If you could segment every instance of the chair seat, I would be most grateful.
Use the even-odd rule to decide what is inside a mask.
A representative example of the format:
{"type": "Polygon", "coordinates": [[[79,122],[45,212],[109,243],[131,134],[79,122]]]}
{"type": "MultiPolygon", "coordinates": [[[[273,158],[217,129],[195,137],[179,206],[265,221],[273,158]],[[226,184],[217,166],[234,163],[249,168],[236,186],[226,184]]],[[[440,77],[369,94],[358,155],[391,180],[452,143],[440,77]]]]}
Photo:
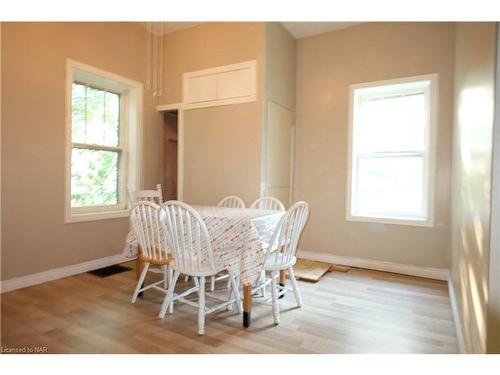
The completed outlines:
{"type": "Polygon", "coordinates": [[[158,259],[151,257],[144,256],[142,253],[139,253],[139,258],[144,262],[148,262],[154,265],[163,265],[167,264],[167,265],[171,263],[171,259],[170,258],[164,259],[158,259]]]}
{"type": "Polygon", "coordinates": [[[272,254],[271,254],[267,257],[263,267],[265,271],[280,270],[287,269],[291,267],[295,264],[297,260],[295,256],[293,256],[288,260],[289,259],[284,259],[283,254],[279,253],[274,253],[272,254]]]}
{"type": "Polygon", "coordinates": [[[203,267],[198,270],[194,271],[187,271],[177,266],[176,262],[172,259],[170,262],[169,266],[172,270],[177,271],[185,275],[198,277],[205,276],[211,276],[215,275],[220,272],[224,271],[224,269],[218,269],[214,270],[209,267],[208,265],[203,267]]]}

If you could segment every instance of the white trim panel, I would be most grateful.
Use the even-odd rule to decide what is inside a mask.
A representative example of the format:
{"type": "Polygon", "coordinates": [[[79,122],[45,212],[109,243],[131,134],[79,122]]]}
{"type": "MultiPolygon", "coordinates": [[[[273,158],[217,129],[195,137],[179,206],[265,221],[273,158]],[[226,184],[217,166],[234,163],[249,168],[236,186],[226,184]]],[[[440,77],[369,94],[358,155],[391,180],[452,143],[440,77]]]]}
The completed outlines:
{"type": "Polygon", "coordinates": [[[257,97],[257,64],[256,60],[252,60],[239,63],[184,73],[183,76],[183,101],[184,109],[192,109],[243,103],[256,101],[257,97]]]}
{"type": "Polygon", "coordinates": [[[108,266],[121,263],[132,260],[134,258],[128,258],[123,254],[117,254],[119,255],[110,256],[81,263],[45,271],[38,273],[14,278],[0,282],[1,286],[1,293],[9,292],[15,290],[43,283],[71,276],[108,266]]]}
{"type": "Polygon", "coordinates": [[[299,250],[297,256],[301,258],[329,263],[367,269],[401,274],[440,280],[447,281],[449,276],[449,270],[445,269],[419,266],[408,264],[403,264],[385,261],[381,261],[363,258],[342,256],[320,252],[305,251],[299,250]]]}

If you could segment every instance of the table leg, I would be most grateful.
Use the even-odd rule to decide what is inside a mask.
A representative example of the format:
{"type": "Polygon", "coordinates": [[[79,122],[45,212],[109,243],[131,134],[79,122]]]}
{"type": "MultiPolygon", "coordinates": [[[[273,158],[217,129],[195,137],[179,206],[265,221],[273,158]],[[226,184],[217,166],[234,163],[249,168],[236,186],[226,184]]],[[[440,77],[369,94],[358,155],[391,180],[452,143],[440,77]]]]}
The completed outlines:
{"type": "MultiPolygon", "coordinates": [[[[280,285],[283,290],[285,288],[286,282],[287,270],[281,270],[279,276],[279,285],[280,285]]],[[[280,295],[280,299],[285,297],[285,295],[284,293],[280,295]]]]}
{"type": "Polygon", "coordinates": [[[250,284],[245,284],[243,288],[243,326],[246,328],[250,327],[251,321],[251,314],[252,292],[252,285],[250,284]]]}

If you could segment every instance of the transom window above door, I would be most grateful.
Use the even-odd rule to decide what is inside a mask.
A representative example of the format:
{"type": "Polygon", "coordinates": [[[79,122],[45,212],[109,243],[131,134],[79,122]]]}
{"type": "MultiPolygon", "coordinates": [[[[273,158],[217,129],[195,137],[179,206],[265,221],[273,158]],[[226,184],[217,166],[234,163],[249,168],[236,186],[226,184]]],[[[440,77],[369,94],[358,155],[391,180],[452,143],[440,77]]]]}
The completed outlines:
{"type": "Polygon", "coordinates": [[[366,221],[416,225],[433,225],[434,159],[434,131],[435,93],[437,82],[437,75],[429,75],[388,81],[356,85],[351,86],[351,116],[347,220],[366,221]]]}

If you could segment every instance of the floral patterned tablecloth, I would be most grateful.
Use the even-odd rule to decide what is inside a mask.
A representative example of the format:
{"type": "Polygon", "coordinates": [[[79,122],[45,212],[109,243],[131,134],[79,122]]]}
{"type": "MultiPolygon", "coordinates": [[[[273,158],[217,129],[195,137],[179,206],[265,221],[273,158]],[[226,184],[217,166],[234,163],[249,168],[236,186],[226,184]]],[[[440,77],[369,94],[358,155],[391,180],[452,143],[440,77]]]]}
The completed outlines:
{"type": "MultiPolygon", "coordinates": [[[[235,275],[239,275],[243,284],[253,283],[258,278],[264,259],[264,251],[277,224],[284,213],[275,211],[244,208],[229,208],[205,206],[193,206],[203,219],[207,226],[210,237],[215,260],[219,267],[228,270],[235,275]]],[[[137,241],[134,234],[131,230],[127,236],[125,252],[131,257],[137,255],[137,241]]]]}

